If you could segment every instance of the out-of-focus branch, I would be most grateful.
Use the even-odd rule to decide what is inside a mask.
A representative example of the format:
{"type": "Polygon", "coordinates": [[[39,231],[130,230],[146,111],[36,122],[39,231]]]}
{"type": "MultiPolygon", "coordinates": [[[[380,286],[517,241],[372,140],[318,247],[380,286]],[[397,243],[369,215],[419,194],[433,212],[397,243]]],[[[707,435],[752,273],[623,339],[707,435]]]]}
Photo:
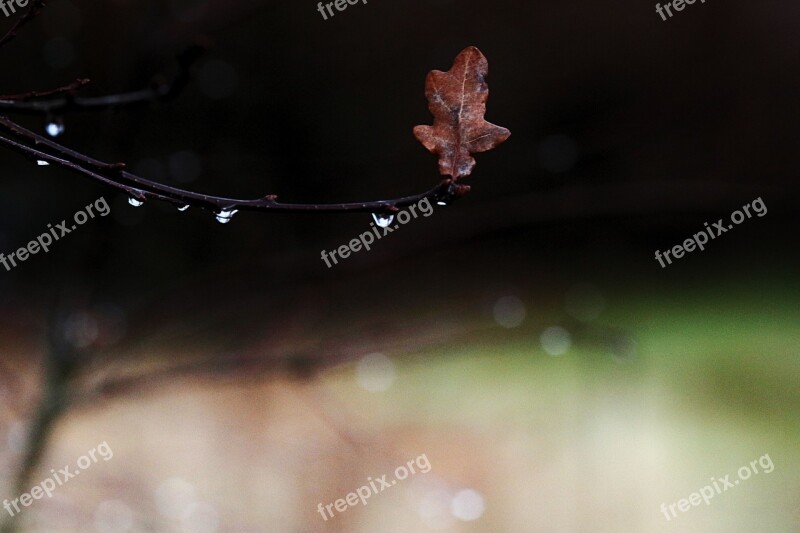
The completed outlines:
{"type": "MultiPolygon", "coordinates": [[[[13,487],[15,494],[22,494],[29,490],[32,484],[31,478],[47,448],[51,434],[57,422],[69,408],[70,383],[77,367],[78,355],[74,347],[64,339],[61,329],[61,319],[58,306],[54,306],[54,310],[49,326],[47,353],[45,355],[44,367],[45,372],[42,395],[29,427],[25,452],[20,469],[17,473],[13,487]]],[[[0,526],[0,533],[13,533],[18,530],[20,513],[7,517],[4,512],[0,526]]]]}
{"type": "Polygon", "coordinates": [[[29,8],[22,17],[19,18],[0,40],[0,47],[2,47],[12,40],[17,36],[17,31],[30,22],[39,15],[41,11],[46,5],[44,0],[33,0],[29,8]]]}
{"type": "Polygon", "coordinates": [[[178,56],[179,71],[171,82],[155,82],[148,87],[131,92],[95,97],[76,97],[76,91],[85,85],[90,80],[79,80],[54,90],[40,93],[32,92],[9,96],[0,96],[0,110],[11,113],[34,115],[59,115],[73,111],[93,111],[134,107],[158,101],[168,101],[177,97],[190,81],[191,67],[209,47],[201,42],[188,48],[178,56]],[[39,101],[38,98],[52,96],[57,94],[61,96],[39,101]]]}
{"type": "Polygon", "coordinates": [[[90,82],[90,79],[78,79],[68,84],[54,89],[43,91],[31,91],[24,93],[13,95],[0,95],[0,101],[25,101],[62,94],[71,94],[90,82]]]}

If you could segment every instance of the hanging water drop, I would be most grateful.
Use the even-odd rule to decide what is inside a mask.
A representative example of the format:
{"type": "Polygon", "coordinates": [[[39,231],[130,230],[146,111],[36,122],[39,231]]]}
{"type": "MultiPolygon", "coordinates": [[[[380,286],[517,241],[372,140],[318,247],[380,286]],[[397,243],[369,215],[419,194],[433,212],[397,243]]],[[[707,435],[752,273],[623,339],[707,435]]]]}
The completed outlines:
{"type": "Polygon", "coordinates": [[[190,206],[188,204],[181,207],[178,207],[178,209],[180,212],[184,212],[189,209],[190,206]]]}
{"type": "Polygon", "coordinates": [[[50,163],[44,160],[36,160],[36,164],[39,166],[49,166],[50,164],[50,163]]]}
{"type": "Polygon", "coordinates": [[[58,117],[49,120],[46,126],[46,132],[52,137],[56,137],[64,133],[65,129],[65,126],[62,118],[58,117]]]}
{"type": "Polygon", "coordinates": [[[144,201],[134,197],[128,197],[128,202],[131,206],[138,207],[142,206],[144,203],[144,201]]]}
{"type": "Polygon", "coordinates": [[[445,206],[448,205],[447,202],[443,201],[439,200],[441,201],[437,201],[437,205],[441,206],[445,206]]]}
{"type": "Polygon", "coordinates": [[[394,215],[388,215],[373,213],[372,216],[377,226],[384,228],[388,227],[392,223],[394,219],[394,215]]]}
{"type": "Polygon", "coordinates": [[[239,210],[222,209],[219,213],[216,214],[216,220],[221,223],[224,224],[228,223],[239,210]]]}

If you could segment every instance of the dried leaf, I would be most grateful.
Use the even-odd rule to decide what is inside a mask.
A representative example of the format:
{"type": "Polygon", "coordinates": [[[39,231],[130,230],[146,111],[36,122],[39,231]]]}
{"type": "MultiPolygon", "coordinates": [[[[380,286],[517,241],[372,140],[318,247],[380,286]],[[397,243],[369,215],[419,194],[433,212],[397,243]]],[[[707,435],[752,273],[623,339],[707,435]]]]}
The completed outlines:
{"type": "Polygon", "coordinates": [[[473,46],[465,49],[457,56],[451,69],[447,72],[434,70],[429,73],[426,80],[426,95],[434,121],[433,126],[415,126],[413,135],[430,151],[438,155],[440,174],[451,176],[454,180],[470,174],[475,164],[472,154],[490,150],[504,141],[510,136],[509,130],[487,122],[484,118],[489,91],[485,78],[488,73],[488,61],[478,48],[473,46]]]}

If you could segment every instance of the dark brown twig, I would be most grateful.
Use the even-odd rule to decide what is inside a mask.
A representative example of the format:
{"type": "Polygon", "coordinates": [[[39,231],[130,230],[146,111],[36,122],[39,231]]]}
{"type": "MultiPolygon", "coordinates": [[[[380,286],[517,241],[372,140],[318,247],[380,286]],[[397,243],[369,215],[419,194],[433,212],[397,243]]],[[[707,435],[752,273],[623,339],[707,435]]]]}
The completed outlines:
{"type": "Polygon", "coordinates": [[[31,91],[24,93],[13,95],[0,95],[0,100],[5,101],[27,101],[40,98],[49,97],[61,94],[73,94],[79,89],[89,83],[90,83],[90,79],[78,79],[68,84],[54,89],[43,91],[31,91]]]}
{"type": "Polygon", "coordinates": [[[275,194],[249,200],[220,197],[193,192],[161,184],[138,176],[124,170],[125,163],[110,164],[102,162],[68,148],[22,127],[6,117],[0,116],[0,130],[9,134],[0,136],[0,144],[26,156],[33,161],[43,161],[67,169],[123,191],[138,200],[154,199],[166,201],[180,207],[189,206],[202,208],[219,214],[223,212],[231,213],[238,210],[288,212],[354,212],[391,213],[427,198],[446,204],[469,192],[469,186],[458,184],[448,179],[428,191],[419,194],[388,200],[330,204],[291,204],[278,202],[275,194]]]}
{"type": "Polygon", "coordinates": [[[74,92],[89,80],[78,80],[67,86],[51,91],[51,94],[66,93],[62,96],[46,100],[27,101],[32,98],[23,98],[29,95],[46,96],[46,93],[28,93],[21,98],[11,97],[0,97],[0,110],[13,113],[35,115],[56,115],[71,111],[94,111],[134,107],[158,101],[162,102],[171,100],[178,96],[190,80],[191,67],[203,54],[208,48],[206,44],[195,44],[187,49],[178,56],[179,71],[173,80],[169,83],[164,82],[154,83],[149,87],[126,93],[96,97],[75,97],[74,92]],[[81,84],[75,87],[76,82],[81,84]]]}
{"type": "MultiPolygon", "coordinates": [[[[286,212],[367,212],[389,214],[428,198],[444,205],[469,192],[469,186],[458,184],[447,178],[434,188],[419,194],[387,200],[330,204],[290,204],[278,202],[275,194],[256,199],[236,199],[203,194],[177,188],[155,182],[128,172],[124,163],[105,163],[54,142],[26,129],[4,116],[0,116],[0,130],[9,134],[0,136],[0,144],[26,156],[33,161],[62,167],[120,190],[137,200],[155,199],[169,202],[183,209],[193,206],[217,213],[219,221],[225,222],[238,210],[286,212]]],[[[108,96],[79,98],[74,93],[89,80],[79,80],[54,90],[43,92],[33,91],[0,99],[0,110],[18,113],[54,116],[73,110],[94,110],[135,106],[155,101],[169,100],[177,96],[190,80],[190,67],[208,47],[199,43],[189,48],[178,57],[179,72],[170,84],[162,83],[138,91],[108,96]],[[39,99],[57,94],[62,96],[45,100],[39,99]]],[[[29,10],[0,41],[0,47],[12,38],[17,30],[38,15],[45,4],[43,0],[35,0],[29,10]]]]}
{"type": "Polygon", "coordinates": [[[39,15],[41,11],[46,5],[44,0],[33,0],[29,8],[22,17],[19,18],[0,40],[0,47],[5,45],[16,37],[19,30],[39,15]]]}
{"type": "Polygon", "coordinates": [[[33,0],[29,8],[22,17],[19,18],[0,40],[0,47],[5,45],[16,37],[18,30],[30,22],[39,15],[41,11],[46,5],[44,0],[33,0]]]}

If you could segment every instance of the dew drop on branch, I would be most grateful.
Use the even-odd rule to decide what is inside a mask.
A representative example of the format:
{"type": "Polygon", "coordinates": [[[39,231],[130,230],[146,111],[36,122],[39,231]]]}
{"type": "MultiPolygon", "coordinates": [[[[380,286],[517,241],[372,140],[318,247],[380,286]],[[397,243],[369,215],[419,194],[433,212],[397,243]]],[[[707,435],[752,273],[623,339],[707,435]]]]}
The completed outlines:
{"type": "Polygon", "coordinates": [[[49,166],[50,164],[50,163],[44,160],[37,160],[36,163],[39,166],[49,166]]]}
{"type": "Polygon", "coordinates": [[[392,223],[394,219],[394,215],[386,215],[374,213],[373,212],[372,216],[377,226],[384,228],[388,227],[392,223]]]}
{"type": "Polygon", "coordinates": [[[128,197],[128,202],[131,206],[138,207],[142,206],[144,204],[144,200],[142,200],[132,197],[128,197]]]}
{"type": "Polygon", "coordinates": [[[239,210],[222,209],[219,213],[216,214],[216,220],[222,224],[228,223],[239,210]]]}
{"type": "Polygon", "coordinates": [[[64,133],[65,129],[65,126],[62,118],[49,119],[45,129],[48,135],[52,137],[57,137],[64,133]]]}
{"type": "Polygon", "coordinates": [[[188,210],[190,206],[188,204],[181,207],[178,207],[178,209],[180,212],[184,212],[188,210]]]}

